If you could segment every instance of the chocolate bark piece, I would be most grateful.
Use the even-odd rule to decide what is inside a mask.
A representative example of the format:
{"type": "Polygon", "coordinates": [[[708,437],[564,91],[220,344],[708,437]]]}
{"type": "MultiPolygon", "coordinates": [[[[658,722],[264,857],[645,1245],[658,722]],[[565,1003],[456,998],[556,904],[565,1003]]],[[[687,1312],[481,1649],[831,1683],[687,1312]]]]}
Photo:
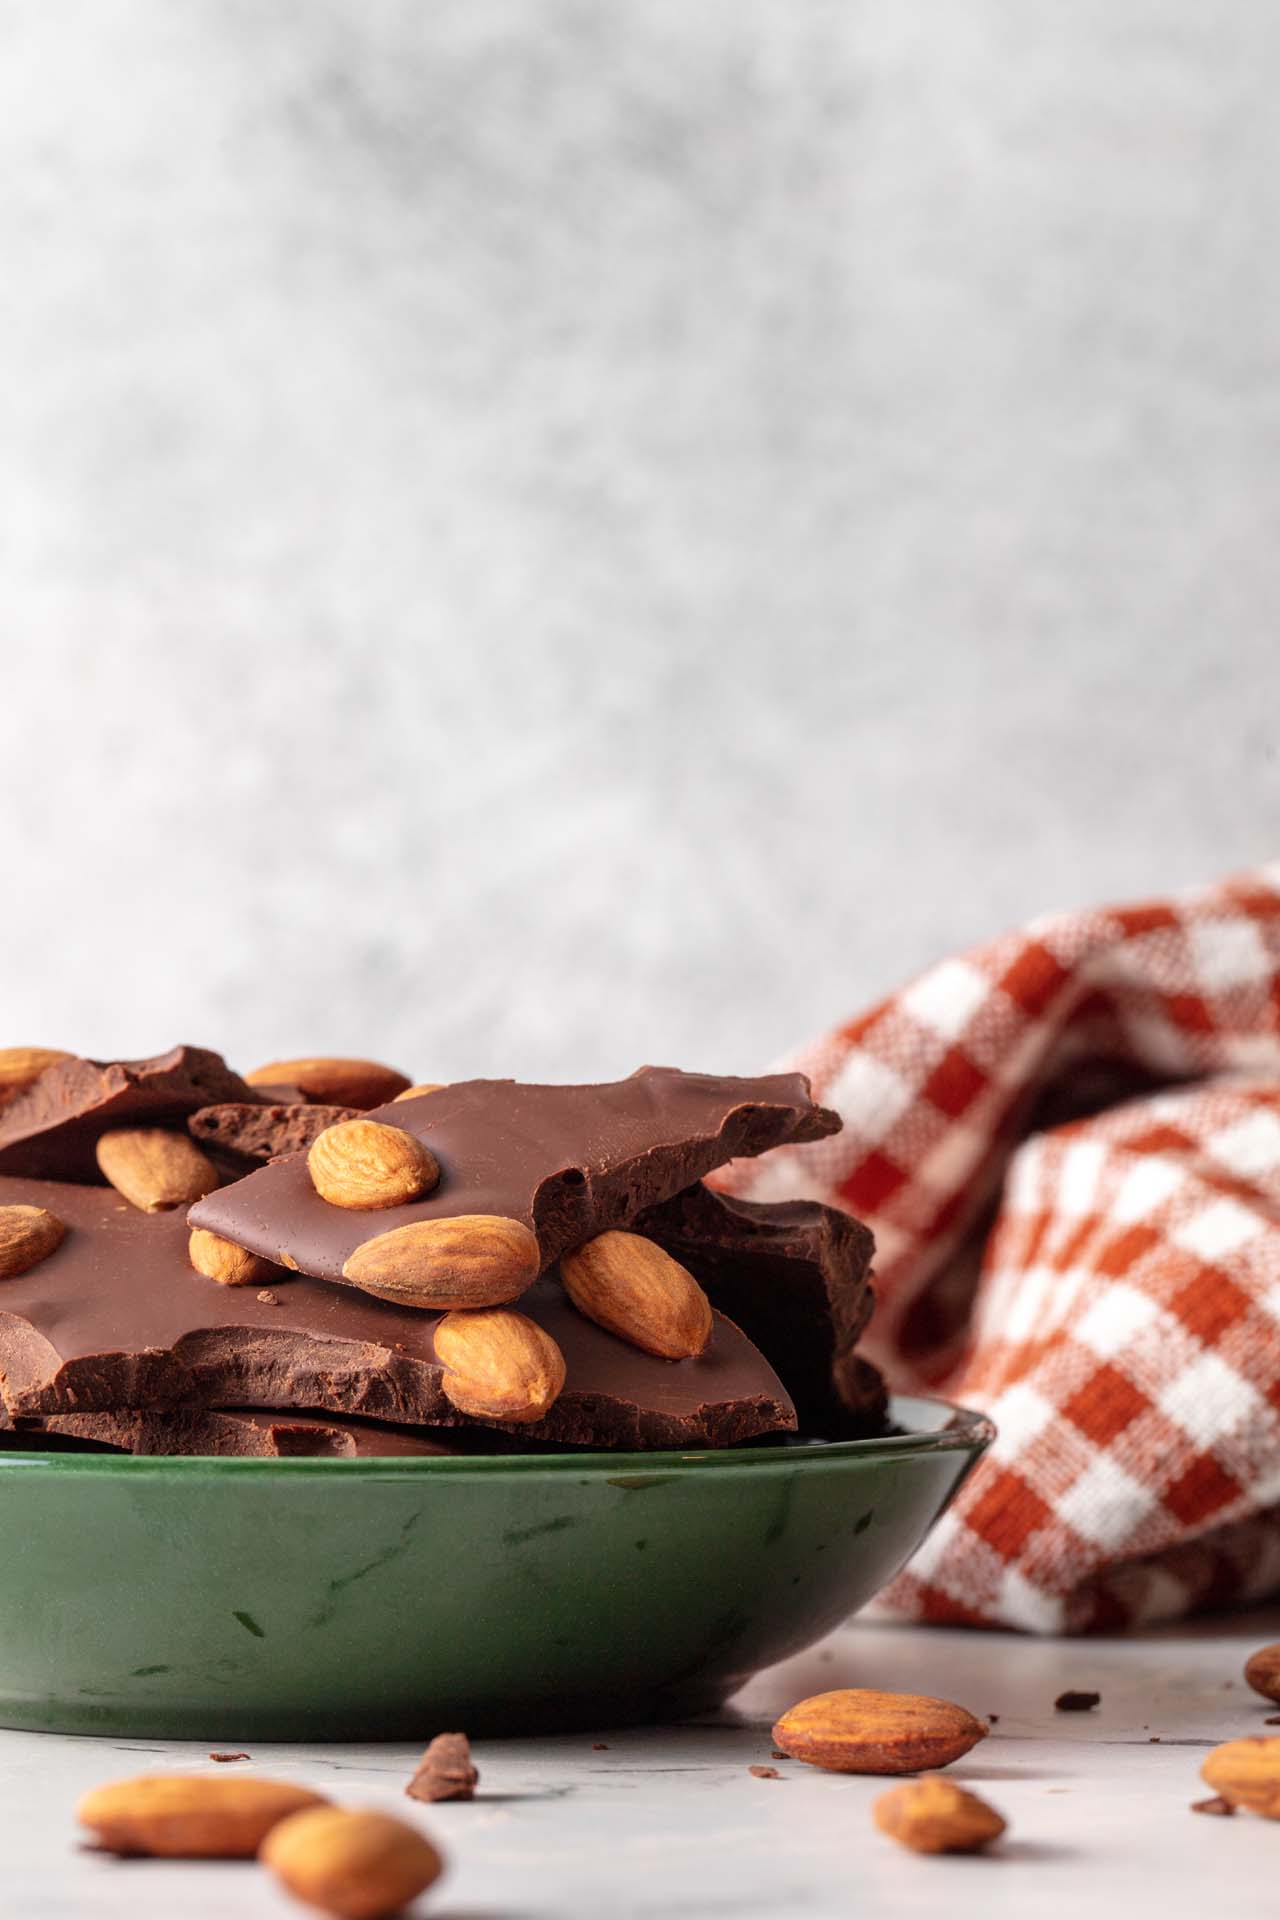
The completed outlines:
{"type": "Polygon", "coordinates": [[[88,1442],[133,1454],[287,1458],[297,1457],[364,1458],[465,1455],[496,1450],[507,1438],[479,1429],[429,1429],[366,1421],[329,1414],[280,1410],[183,1408],[167,1412],[132,1410],[47,1415],[9,1423],[10,1444],[23,1443],[37,1450],[47,1437],[88,1442]]]}
{"type": "Polygon", "coordinates": [[[187,1127],[193,1138],[233,1164],[239,1162],[247,1172],[253,1163],[263,1163],[285,1155],[306,1151],[325,1128],[343,1121],[366,1117],[362,1110],[340,1106],[310,1105],[303,1102],[262,1106],[239,1102],[204,1107],[189,1116],[187,1127]]]}
{"type": "MultiPolygon", "coordinates": [[[[29,1272],[0,1282],[0,1395],[12,1415],[215,1406],[298,1407],[420,1425],[471,1426],[442,1392],[433,1335],[440,1316],[394,1305],[356,1290],[281,1272],[263,1288],[220,1286],[188,1265],[186,1225],[173,1214],[142,1215],[109,1189],[0,1178],[0,1204],[56,1205],[69,1231],[58,1248],[29,1272]]],[[[696,1360],[670,1363],[642,1353],[579,1315],[550,1274],[523,1297],[520,1308],[555,1338],[567,1362],[566,1388],[544,1421],[519,1427],[520,1438],[610,1447],[719,1446],[797,1425],[793,1405],[767,1360],[729,1320],[717,1314],[708,1350],[696,1360]]]]}
{"type": "Polygon", "coordinates": [[[423,1199],[372,1214],[328,1205],[315,1191],[302,1156],[276,1161],[196,1203],[188,1217],[192,1225],[206,1228],[270,1260],[344,1285],[343,1264],[362,1243],[416,1221],[472,1214],[514,1218],[537,1233],[544,1270],[563,1253],[607,1229],[628,1226],[638,1213],[674,1195],[733,1157],[757,1155],[783,1143],[814,1140],[839,1130],[839,1116],[814,1105],[805,1076],[791,1073],[748,1079],[682,1073],[675,1069],[645,1067],[621,1082],[583,1086],[544,1086],[485,1080],[456,1083],[416,1099],[393,1102],[365,1116],[408,1130],[427,1146],[442,1170],[438,1185],[423,1199]]]}
{"type": "Polygon", "coordinates": [[[106,1062],[75,1058],[52,1065],[0,1112],[0,1173],[72,1181],[99,1181],[94,1149],[101,1134],[119,1127],[184,1123],[187,1115],[214,1102],[257,1102],[256,1091],[232,1071],[218,1053],[179,1045],[165,1053],[146,1060],[106,1062]]]}
{"type": "Polygon", "coordinates": [[[853,1353],[875,1306],[869,1275],[875,1240],[869,1230],[851,1215],[813,1201],[754,1203],[725,1196],[699,1184],[637,1217],[632,1229],[656,1241],[692,1272],[716,1307],[734,1320],[774,1365],[796,1405],[802,1431],[836,1439],[879,1430],[884,1421],[885,1391],[877,1371],[853,1353]]]}

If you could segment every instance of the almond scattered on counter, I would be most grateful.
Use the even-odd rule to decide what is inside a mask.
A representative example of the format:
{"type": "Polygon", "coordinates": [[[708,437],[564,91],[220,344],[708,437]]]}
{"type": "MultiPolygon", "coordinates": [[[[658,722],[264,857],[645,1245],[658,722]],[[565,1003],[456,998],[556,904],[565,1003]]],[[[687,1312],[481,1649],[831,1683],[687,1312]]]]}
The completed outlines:
{"type": "Polygon", "coordinates": [[[1261,1647],[1249,1657],[1244,1670],[1244,1677],[1251,1688],[1261,1696],[1275,1702],[1280,1702],[1280,1642],[1261,1647]]]}
{"type": "Polygon", "coordinates": [[[259,1856],[294,1897],[342,1920],[380,1920],[398,1913],[440,1876],[444,1864],[440,1853],[416,1827],[389,1815],[322,1806],[285,1819],[268,1834],[259,1856]]]}
{"type": "Polygon", "coordinates": [[[305,1809],[319,1809],[327,1805],[322,1795],[290,1784],[257,1778],[228,1778],[209,1775],[153,1774],[111,1783],[81,1797],[75,1815],[105,1849],[119,1854],[195,1858],[252,1858],[276,1823],[305,1809]]]}
{"type": "Polygon", "coordinates": [[[445,1395],[460,1411],[480,1417],[528,1424],[542,1418],[559,1396],[567,1373],[564,1358],[554,1339],[528,1317],[507,1309],[447,1313],[434,1329],[435,1355],[445,1368],[441,1383],[445,1395]]]}
{"type": "Polygon", "coordinates": [[[65,1051],[38,1047],[8,1047],[0,1050],[0,1109],[6,1105],[35,1081],[46,1068],[74,1057],[65,1051]]]}
{"type": "Polygon", "coordinates": [[[907,1848],[922,1853],[972,1853],[983,1849],[1006,1832],[1006,1821],[982,1798],[935,1774],[926,1774],[919,1780],[890,1789],[873,1803],[873,1817],[878,1828],[907,1848]]]}
{"type": "Polygon", "coordinates": [[[399,1127],[367,1119],[341,1121],[325,1129],[311,1145],[306,1164],[315,1190],[329,1204],[354,1210],[375,1210],[405,1204],[430,1192],[439,1183],[440,1169],[432,1153],[413,1135],[399,1127]]]}
{"type": "Polygon", "coordinates": [[[269,1062],[244,1075],[245,1081],[254,1086],[284,1086],[297,1088],[309,1103],[339,1105],[366,1110],[389,1103],[410,1085],[410,1077],[380,1063],[355,1058],[319,1056],[269,1062]]]}
{"type": "Polygon", "coordinates": [[[0,1278],[14,1277],[31,1269],[55,1250],[65,1236],[66,1226],[55,1214],[42,1207],[24,1204],[0,1206],[0,1278]]]}
{"type": "Polygon", "coordinates": [[[1271,1819],[1280,1819],[1280,1737],[1248,1736],[1221,1744],[1212,1750],[1201,1766],[1201,1776],[1210,1788],[1234,1807],[1242,1807],[1271,1819]]]}
{"type": "Polygon", "coordinates": [[[877,1774],[894,1774],[936,1769],[961,1757],[988,1734],[987,1725],[959,1705],[933,1697],[864,1689],[846,1689],[813,1696],[790,1709],[772,1728],[773,1741],[789,1757],[835,1771],[877,1774]]]}
{"type": "Polygon", "coordinates": [[[499,1306],[518,1298],[536,1280],[542,1259],[537,1238],[521,1221],[499,1215],[463,1214],[415,1221],[376,1236],[358,1246],[343,1265],[343,1277],[365,1291],[400,1304],[438,1311],[499,1306]]]}
{"type": "Polygon", "coordinates": [[[1055,1710],[1061,1712],[1075,1712],[1091,1710],[1100,1704],[1101,1696],[1097,1691],[1067,1690],[1058,1695],[1054,1702],[1055,1710]]]}
{"type": "Polygon", "coordinates": [[[405,1791],[408,1797],[425,1803],[472,1798],[480,1776],[472,1761],[468,1737],[463,1733],[441,1733],[429,1743],[405,1791]]]}
{"type": "Polygon", "coordinates": [[[217,1170],[188,1135],[157,1127],[119,1128],[103,1134],[95,1146],[96,1161],[104,1177],[127,1201],[146,1213],[164,1211],[194,1203],[215,1189],[221,1181],[217,1170]]]}
{"type": "Polygon", "coordinates": [[[274,1271],[270,1264],[256,1255],[207,1229],[195,1228],[190,1233],[188,1243],[188,1258],[193,1269],[210,1279],[227,1286],[244,1286],[258,1284],[274,1271]]]}
{"type": "Polygon", "coordinates": [[[561,1257],[561,1278],[571,1301],[583,1315],[644,1351],[672,1361],[696,1357],[706,1349],[712,1331],[712,1312],[707,1296],[689,1271],[655,1242],[633,1233],[610,1229],[561,1257]]]}

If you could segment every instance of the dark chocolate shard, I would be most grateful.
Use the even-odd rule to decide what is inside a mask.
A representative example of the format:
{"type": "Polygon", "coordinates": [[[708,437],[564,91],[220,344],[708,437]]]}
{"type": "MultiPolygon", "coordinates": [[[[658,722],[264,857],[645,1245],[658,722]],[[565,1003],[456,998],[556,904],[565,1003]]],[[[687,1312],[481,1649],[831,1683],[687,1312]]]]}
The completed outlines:
{"type": "Polygon", "coordinates": [[[223,1102],[257,1102],[256,1091],[232,1071],[218,1053],[179,1045],[164,1054],[145,1060],[105,1062],[74,1058],[49,1067],[0,1112],[0,1173],[72,1181],[99,1181],[94,1148],[102,1134],[114,1128],[180,1122],[200,1108],[223,1102]]]}
{"type": "Polygon", "coordinates": [[[632,1229],[656,1241],[695,1274],[714,1306],[734,1320],[776,1368],[796,1406],[802,1430],[834,1438],[881,1430],[885,1413],[885,1388],[874,1368],[853,1353],[875,1305],[869,1275],[875,1240],[868,1229],[852,1216],[813,1201],[758,1203],[734,1199],[697,1185],[637,1217],[632,1229]]]}
{"type": "MultiPolygon", "coordinates": [[[[265,1288],[223,1286],[190,1268],[185,1223],[173,1214],[144,1215],[105,1188],[0,1178],[0,1203],[47,1206],[69,1229],[60,1246],[33,1269],[0,1282],[0,1394],[11,1415],[216,1406],[304,1408],[419,1425],[470,1426],[444,1396],[433,1336],[439,1315],[399,1307],[352,1289],[282,1272],[265,1288]]],[[[566,1388],[544,1421],[519,1427],[520,1438],[609,1447],[718,1446],[797,1426],[793,1405],[769,1363],[731,1321],[717,1314],[706,1353],[674,1364],[641,1352],[576,1313],[554,1275],[546,1275],[522,1300],[520,1309],[544,1327],[560,1345],[567,1364],[566,1388]]]]}
{"type": "Polygon", "coordinates": [[[188,1130],[195,1139],[231,1163],[241,1162],[246,1172],[254,1164],[307,1150],[327,1127],[351,1119],[367,1117],[360,1110],[348,1107],[292,1103],[261,1106],[237,1102],[203,1107],[188,1117],[188,1130]]]}
{"type": "Polygon", "coordinates": [[[360,1420],[331,1414],[281,1410],[185,1408],[165,1412],[127,1410],[45,1415],[12,1422],[0,1410],[0,1432],[7,1433],[9,1446],[21,1443],[38,1450],[50,1436],[62,1442],[74,1440],[132,1454],[286,1458],[366,1458],[465,1455],[508,1448],[507,1436],[479,1429],[430,1429],[360,1420]]]}
{"type": "Polygon", "coordinates": [[[406,1129],[427,1145],[441,1168],[440,1182],[425,1199],[371,1213],[330,1206],[316,1194],[302,1157],[278,1160],[198,1202],[188,1215],[191,1225],[206,1228],[264,1257],[326,1280],[343,1282],[343,1264],[363,1242],[415,1221],[466,1214],[498,1215],[519,1220],[538,1235],[544,1270],[562,1254],[607,1229],[629,1226],[639,1212],[666,1200],[732,1158],[755,1156],[783,1143],[814,1140],[839,1130],[840,1117],[814,1104],[804,1075],[786,1074],[749,1079],[692,1074],[647,1066],[621,1082],[582,1086],[538,1086],[506,1081],[462,1081],[416,1099],[394,1102],[366,1116],[406,1129]]]}

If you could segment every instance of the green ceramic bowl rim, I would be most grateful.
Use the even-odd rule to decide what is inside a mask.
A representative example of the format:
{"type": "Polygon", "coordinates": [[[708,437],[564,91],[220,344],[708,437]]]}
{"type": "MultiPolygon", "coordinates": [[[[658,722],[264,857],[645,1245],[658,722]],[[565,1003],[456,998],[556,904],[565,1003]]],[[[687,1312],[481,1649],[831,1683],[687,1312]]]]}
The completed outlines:
{"type": "Polygon", "coordinates": [[[840,1442],[698,1450],[457,1455],[360,1458],[356,1459],[85,1454],[51,1451],[0,1451],[0,1472],[53,1471],[64,1477],[129,1474],[133,1478],[176,1478],[215,1471],[220,1475],[321,1474],[339,1472],[364,1478],[430,1476],[493,1478],[505,1474],[577,1474],[618,1484],[695,1473],[766,1469],[813,1472],[856,1462],[956,1451],[980,1454],[996,1436],[993,1422],[981,1412],[937,1399],[904,1394],[890,1399],[891,1418],[906,1431],[840,1442]]]}

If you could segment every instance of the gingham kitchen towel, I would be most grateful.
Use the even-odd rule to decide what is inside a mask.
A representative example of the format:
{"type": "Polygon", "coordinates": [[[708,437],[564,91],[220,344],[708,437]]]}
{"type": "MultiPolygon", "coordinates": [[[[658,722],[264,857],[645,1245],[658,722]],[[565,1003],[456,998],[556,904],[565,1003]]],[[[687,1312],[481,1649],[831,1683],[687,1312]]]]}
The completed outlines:
{"type": "Polygon", "coordinates": [[[895,996],[786,1063],[811,1073],[817,1095],[844,1115],[842,1135],[731,1168],[726,1185],[755,1199],[807,1195],[852,1210],[876,1232],[878,1310],[867,1347],[897,1388],[934,1391],[990,1412],[1000,1437],[928,1543],[883,1599],[897,1616],[1053,1631],[1106,1629],[1262,1596],[1280,1588],[1280,865],[1163,902],[1047,918],[932,969],[895,996]]]}

